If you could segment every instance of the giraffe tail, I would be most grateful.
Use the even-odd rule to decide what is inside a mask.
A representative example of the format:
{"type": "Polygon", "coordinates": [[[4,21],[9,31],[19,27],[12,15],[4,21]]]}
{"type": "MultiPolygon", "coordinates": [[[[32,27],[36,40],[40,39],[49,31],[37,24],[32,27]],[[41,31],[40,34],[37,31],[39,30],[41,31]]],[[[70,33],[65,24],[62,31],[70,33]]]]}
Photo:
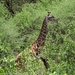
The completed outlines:
{"type": "Polygon", "coordinates": [[[43,61],[43,62],[46,69],[48,69],[50,67],[48,62],[46,61],[48,60],[42,57],[39,58],[43,61]]]}

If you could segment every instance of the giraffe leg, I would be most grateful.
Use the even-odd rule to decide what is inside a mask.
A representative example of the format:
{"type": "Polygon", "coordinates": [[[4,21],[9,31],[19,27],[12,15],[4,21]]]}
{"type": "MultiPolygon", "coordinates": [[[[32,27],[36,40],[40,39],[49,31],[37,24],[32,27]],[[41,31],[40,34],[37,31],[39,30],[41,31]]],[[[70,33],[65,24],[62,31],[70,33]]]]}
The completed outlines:
{"type": "Polygon", "coordinates": [[[21,58],[22,53],[19,53],[16,58],[15,61],[16,64],[17,62],[16,67],[20,69],[20,68],[24,67],[23,66],[21,58]]]}
{"type": "Polygon", "coordinates": [[[47,63],[47,59],[42,57],[39,58],[43,61],[43,62],[46,69],[48,69],[50,67],[48,61],[47,63]]]}
{"type": "Polygon", "coordinates": [[[32,62],[37,59],[41,59],[44,64],[45,68],[48,69],[50,67],[48,61],[47,63],[47,59],[41,56],[37,55],[36,57],[32,62]]]}

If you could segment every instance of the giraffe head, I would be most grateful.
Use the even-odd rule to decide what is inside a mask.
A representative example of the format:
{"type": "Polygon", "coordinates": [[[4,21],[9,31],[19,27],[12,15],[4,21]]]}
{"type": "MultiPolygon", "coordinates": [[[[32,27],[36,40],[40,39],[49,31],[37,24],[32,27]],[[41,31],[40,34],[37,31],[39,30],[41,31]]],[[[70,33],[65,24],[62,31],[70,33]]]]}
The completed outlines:
{"type": "Polygon", "coordinates": [[[47,16],[46,16],[48,21],[50,21],[58,23],[58,19],[55,18],[51,13],[52,12],[48,12],[47,16]]]}

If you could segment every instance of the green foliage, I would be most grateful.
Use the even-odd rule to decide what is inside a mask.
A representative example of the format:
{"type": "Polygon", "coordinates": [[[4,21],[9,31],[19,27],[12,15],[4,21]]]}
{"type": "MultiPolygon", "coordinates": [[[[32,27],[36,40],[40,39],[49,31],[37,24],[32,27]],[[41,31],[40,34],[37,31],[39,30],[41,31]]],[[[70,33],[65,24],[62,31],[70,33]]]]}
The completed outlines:
{"type": "MultiPolygon", "coordinates": [[[[73,0],[52,0],[54,1],[50,0],[37,0],[37,2],[35,3],[26,3],[22,6],[22,10],[20,13],[16,13],[13,18],[12,16],[11,16],[6,8],[0,2],[0,65],[0,74],[3,75],[18,75],[16,74],[23,75],[75,75],[75,49],[75,24],[75,1],[73,0]],[[29,49],[31,45],[36,39],[37,38],[40,31],[40,30],[42,23],[43,20],[48,11],[52,12],[53,15],[57,18],[58,18],[59,23],[58,24],[54,23],[49,23],[48,26],[48,32],[45,45],[44,47],[44,51],[40,54],[43,56],[47,58],[50,65],[50,67],[47,71],[45,68],[43,64],[40,59],[36,60],[34,60],[35,58],[29,54],[29,49]],[[25,51],[22,53],[26,53],[25,57],[24,55],[23,58],[23,64],[25,65],[23,69],[23,71],[21,71],[21,73],[16,69],[14,59],[15,61],[15,57],[20,51],[25,51]]],[[[16,4],[15,7],[14,5],[15,9],[16,9],[16,4]]],[[[27,0],[29,1],[31,0],[27,0]]]]}

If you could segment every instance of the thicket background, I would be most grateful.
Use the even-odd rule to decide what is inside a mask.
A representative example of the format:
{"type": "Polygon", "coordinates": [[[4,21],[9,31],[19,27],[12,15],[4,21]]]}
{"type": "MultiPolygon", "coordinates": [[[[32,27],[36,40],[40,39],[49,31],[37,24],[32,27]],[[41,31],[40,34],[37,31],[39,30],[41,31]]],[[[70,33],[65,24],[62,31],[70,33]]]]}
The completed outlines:
{"type": "Polygon", "coordinates": [[[0,75],[75,75],[75,0],[0,0],[0,75]],[[48,26],[48,32],[45,45],[44,47],[44,51],[40,54],[43,56],[47,58],[49,63],[50,67],[47,71],[41,61],[42,60],[36,60],[33,62],[31,61],[35,58],[29,54],[29,49],[31,45],[37,38],[41,28],[42,22],[45,16],[49,11],[52,12],[52,13],[55,17],[59,19],[59,23],[58,24],[54,23],[49,23],[48,26]],[[18,53],[22,52],[23,50],[26,54],[24,58],[24,63],[25,65],[23,70],[18,70],[16,69],[14,60],[18,53]]]}

